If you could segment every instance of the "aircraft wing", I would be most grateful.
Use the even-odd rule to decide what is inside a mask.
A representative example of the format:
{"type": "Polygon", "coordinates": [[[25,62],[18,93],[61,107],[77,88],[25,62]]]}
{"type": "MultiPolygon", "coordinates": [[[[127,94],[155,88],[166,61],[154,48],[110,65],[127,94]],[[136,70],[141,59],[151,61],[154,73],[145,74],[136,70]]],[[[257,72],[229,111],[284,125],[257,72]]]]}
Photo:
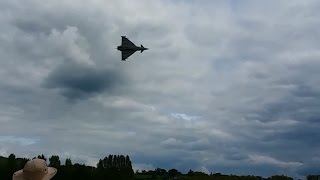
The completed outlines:
{"type": "Polygon", "coordinates": [[[122,46],[132,47],[136,47],[136,45],[129,40],[129,39],[124,36],[122,36],[122,46]]]}
{"type": "Polygon", "coordinates": [[[123,61],[136,52],[135,50],[126,50],[122,51],[122,59],[123,61]]]}

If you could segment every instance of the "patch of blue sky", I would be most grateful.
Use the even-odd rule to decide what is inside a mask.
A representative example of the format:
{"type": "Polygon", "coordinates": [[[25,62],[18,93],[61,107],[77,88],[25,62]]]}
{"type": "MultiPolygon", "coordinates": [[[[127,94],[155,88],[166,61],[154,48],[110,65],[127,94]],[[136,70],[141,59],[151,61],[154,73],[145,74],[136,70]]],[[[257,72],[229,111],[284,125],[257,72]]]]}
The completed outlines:
{"type": "Polygon", "coordinates": [[[0,143],[3,144],[7,143],[21,145],[21,146],[25,146],[32,145],[38,142],[39,140],[40,139],[30,138],[19,137],[11,136],[0,136],[0,143]]]}
{"type": "Polygon", "coordinates": [[[188,114],[180,113],[171,113],[172,114],[170,115],[176,119],[187,120],[188,121],[198,119],[200,118],[200,116],[186,115],[188,114]]]}

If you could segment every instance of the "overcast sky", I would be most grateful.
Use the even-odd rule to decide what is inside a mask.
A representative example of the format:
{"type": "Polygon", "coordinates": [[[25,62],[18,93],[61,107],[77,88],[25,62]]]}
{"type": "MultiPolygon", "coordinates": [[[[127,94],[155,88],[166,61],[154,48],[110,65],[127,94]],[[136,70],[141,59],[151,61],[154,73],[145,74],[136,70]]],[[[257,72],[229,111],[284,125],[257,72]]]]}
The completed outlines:
{"type": "Polygon", "coordinates": [[[73,161],[94,165],[99,159],[111,154],[129,154],[135,169],[174,168],[185,173],[190,169],[208,172],[219,172],[228,174],[269,176],[275,174],[284,174],[294,177],[299,177],[320,172],[320,42],[320,2],[315,0],[267,0],[263,1],[247,0],[151,0],[91,0],[42,1],[38,0],[0,0],[0,155],[5,156],[14,153],[19,157],[33,157],[39,154],[51,155],[58,154],[62,158],[71,157],[73,161]],[[121,53],[115,49],[121,42],[121,35],[125,35],[137,45],[142,44],[150,49],[142,53],[137,52],[125,61],[121,61],[121,53]]]}

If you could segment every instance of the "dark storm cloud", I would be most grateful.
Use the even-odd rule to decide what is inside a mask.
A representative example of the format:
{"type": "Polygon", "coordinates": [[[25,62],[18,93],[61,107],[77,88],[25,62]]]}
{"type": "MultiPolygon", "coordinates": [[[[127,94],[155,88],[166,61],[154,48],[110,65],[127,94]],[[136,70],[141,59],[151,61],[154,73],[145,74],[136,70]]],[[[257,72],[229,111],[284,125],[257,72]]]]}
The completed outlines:
{"type": "Polygon", "coordinates": [[[27,33],[33,33],[37,34],[38,33],[42,33],[44,32],[49,33],[51,29],[52,28],[48,27],[42,23],[36,22],[34,22],[30,21],[30,22],[22,20],[16,20],[18,21],[13,24],[21,30],[27,33]]]}
{"type": "Polygon", "coordinates": [[[51,88],[55,88],[59,90],[65,97],[72,99],[78,99],[83,98],[99,93],[105,92],[108,94],[114,93],[116,89],[120,84],[124,83],[124,78],[122,74],[114,69],[100,69],[93,66],[87,65],[83,65],[67,61],[51,72],[47,78],[44,83],[46,87],[51,88]]]}
{"type": "Polygon", "coordinates": [[[319,159],[315,158],[310,162],[305,162],[306,165],[298,169],[297,171],[299,174],[299,175],[303,176],[307,174],[310,175],[319,175],[319,171],[320,167],[319,162],[318,164],[319,159]]]}

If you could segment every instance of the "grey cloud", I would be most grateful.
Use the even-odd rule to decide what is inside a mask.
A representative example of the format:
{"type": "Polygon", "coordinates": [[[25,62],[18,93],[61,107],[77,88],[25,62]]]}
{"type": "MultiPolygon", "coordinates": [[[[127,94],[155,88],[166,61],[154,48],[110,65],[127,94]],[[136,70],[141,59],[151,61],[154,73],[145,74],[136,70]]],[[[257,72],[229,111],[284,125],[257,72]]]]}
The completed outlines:
{"type": "Polygon", "coordinates": [[[207,139],[200,139],[196,141],[186,142],[181,141],[174,138],[169,138],[169,139],[162,141],[161,144],[162,145],[167,148],[180,149],[185,149],[193,151],[201,151],[210,149],[212,145],[210,143],[207,139]]]}
{"type": "Polygon", "coordinates": [[[93,162],[109,153],[129,154],[135,164],[147,164],[151,167],[176,168],[180,170],[198,169],[236,174],[254,174],[268,176],[277,173],[300,176],[315,172],[318,166],[319,116],[319,56],[318,16],[317,1],[271,1],[259,3],[251,1],[237,3],[233,1],[174,2],[168,1],[146,1],[133,2],[129,0],[113,1],[89,1],[66,3],[62,6],[54,1],[49,1],[45,4],[34,1],[22,2],[14,1],[0,1],[0,21],[3,26],[0,30],[0,65],[0,108],[1,136],[40,139],[26,149],[17,144],[0,145],[1,150],[19,155],[58,154],[65,157],[70,156],[79,162],[93,162]],[[136,43],[142,43],[151,50],[136,55],[126,62],[121,62],[119,53],[115,48],[120,42],[120,35],[128,35],[136,43]]]}
{"type": "Polygon", "coordinates": [[[310,175],[317,175],[319,172],[319,162],[318,164],[319,159],[318,158],[314,158],[307,162],[304,162],[304,166],[300,167],[297,171],[297,173],[301,176],[303,176],[307,174],[310,175]]]}
{"type": "Polygon", "coordinates": [[[124,82],[123,75],[119,72],[113,69],[99,69],[97,68],[79,64],[66,62],[50,73],[48,77],[44,83],[46,87],[51,88],[56,88],[60,90],[63,95],[71,99],[77,99],[82,98],[99,93],[105,92],[110,93],[114,93],[117,85],[118,85],[124,82]]]}

